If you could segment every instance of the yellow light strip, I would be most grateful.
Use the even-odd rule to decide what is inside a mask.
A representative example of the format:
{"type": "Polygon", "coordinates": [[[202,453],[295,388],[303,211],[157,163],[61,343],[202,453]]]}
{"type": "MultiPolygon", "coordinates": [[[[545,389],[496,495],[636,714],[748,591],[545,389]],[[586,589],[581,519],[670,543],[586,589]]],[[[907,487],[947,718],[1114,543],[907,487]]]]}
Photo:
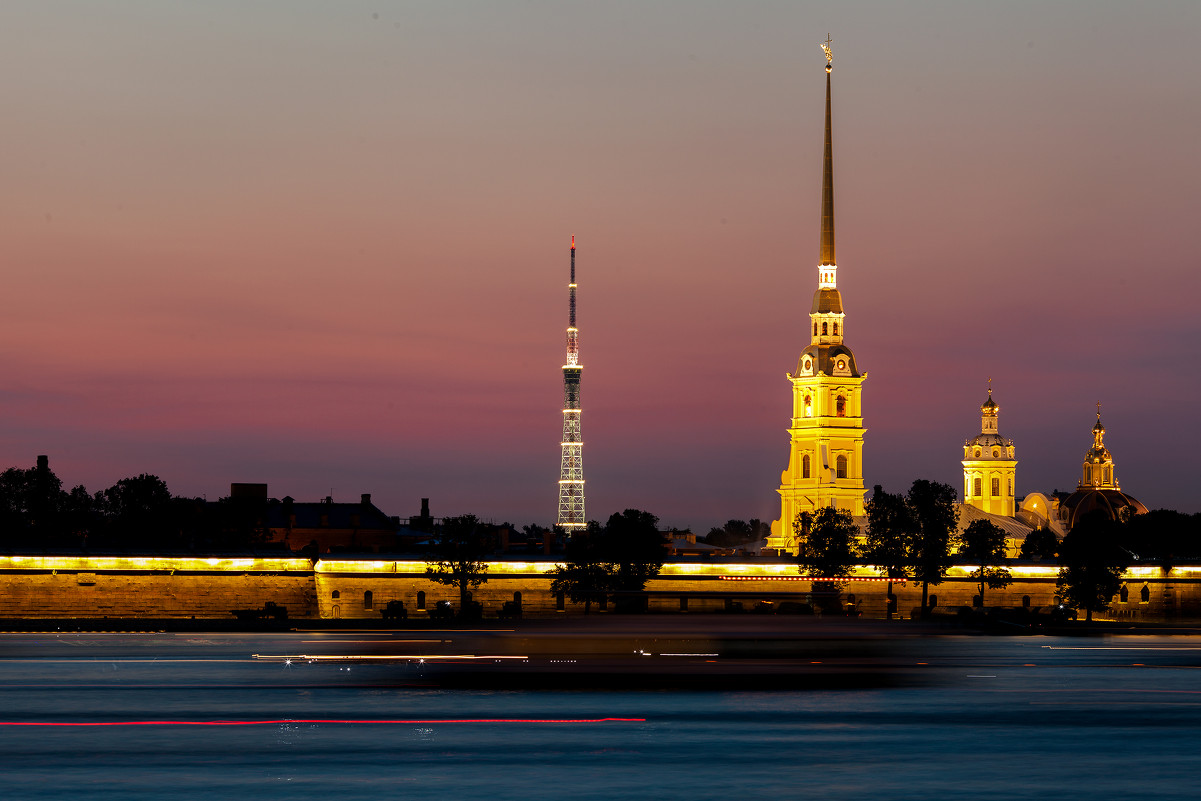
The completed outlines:
{"type": "Polygon", "coordinates": [[[146,570],[257,572],[287,572],[298,571],[307,572],[311,567],[311,561],[303,558],[244,558],[136,556],[0,556],[0,570],[50,570],[83,571],[146,570]]]}

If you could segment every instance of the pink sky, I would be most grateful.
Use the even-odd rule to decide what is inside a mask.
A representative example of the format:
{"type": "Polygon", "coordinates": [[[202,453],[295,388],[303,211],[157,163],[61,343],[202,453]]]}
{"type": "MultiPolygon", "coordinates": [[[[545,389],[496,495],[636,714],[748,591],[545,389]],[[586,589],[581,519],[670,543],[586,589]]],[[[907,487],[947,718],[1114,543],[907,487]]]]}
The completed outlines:
{"type": "Polygon", "coordinates": [[[1194,3],[905,4],[686,3],[336,3],[7,3],[0,7],[0,270],[0,465],[29,466],[43,452],[65,482],[99,490],[132,473],[156,472],[177,494],[223,496],[231,481],[267,481],[274,496],[355,498],[368,491],[389,514],[415,515],[420,497],[431,497],[434,513],[552,523],[557,485],[569,234],[578,236],[584,451],[589,517],[640,506],[672,525],[705,528],[728,518],[775,517],[791,393],[784,377],[804,345],[816,270],[824,79],[819,41],[833,34],[837,245],[849,343],[865,370],[865,482],[903,491],[915,477],[960,484],[961,441],[977,432],[988,376],[1018,454],[1018,493],[1074,488],[1100,399],[1121,485],[1149,506],[1201,511],[1192,475],[1201,426],[1188,404],[1201,395],[1197,217],[1201,199],[1201,7],[1194,3]]]}

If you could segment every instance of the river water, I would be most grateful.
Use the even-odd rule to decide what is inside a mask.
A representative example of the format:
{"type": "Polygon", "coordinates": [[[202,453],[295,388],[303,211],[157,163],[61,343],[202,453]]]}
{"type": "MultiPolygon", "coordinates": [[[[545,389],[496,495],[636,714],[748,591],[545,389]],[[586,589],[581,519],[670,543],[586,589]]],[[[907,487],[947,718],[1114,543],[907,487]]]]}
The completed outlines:
{"type": "Polygon", "coordinates": [[[406,798],[466,799],[935,798],[1195,798],[1201,770],[1201,638],[1157,636],[1074,638],[936,636],[904,651],[919,678],[881,687],[756,691],[754,675],[730,678],[729,688],[709,691],[450,690],[422,685],[421,664],[304,658],[381,650],[414,649],[420,637],[406,634],[297,632],[282,634],[0,634],[0,797],[7,799],[361,799],[406,798]]]}

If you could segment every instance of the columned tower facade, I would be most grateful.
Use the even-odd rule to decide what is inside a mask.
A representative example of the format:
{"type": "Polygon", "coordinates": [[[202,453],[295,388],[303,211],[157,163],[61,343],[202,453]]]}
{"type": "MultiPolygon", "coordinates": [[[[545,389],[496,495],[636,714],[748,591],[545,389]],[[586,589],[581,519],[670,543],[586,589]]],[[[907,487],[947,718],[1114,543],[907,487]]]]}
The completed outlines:
{"type": "Polygon", "coordinates": [[[864,515],[862,450],[864,434],[861,388],[867,373],[860,373],[853,352],[845,343],[846,319],[837,281],[834,222],[831,93],[832,55],[828,41],[822,45],[827,57],[826,76],[825,134],[818,283],[810,308],[811,343],[801,352],[794,372],[786,374],[792,388],[789,463],[780,478],[781,516],[773,522],[768,547],[794,552],[798,549],[793,524],[799,514],[827,507],[846,510],[857,516],[864,515]]]}
{"type": "Polygon", "coordinates": [[[571,237],[569,299],[569,322],[566,339],[566,362],[562,367],[564,378],[563,429],[561,441],[561,461],[557,523],[569,533],[585,527],[584,481],[582,463],[581,415],[580,400],[580,383],[582,368],[578,361],[579,351],[578,330],[576,326],[576,295],[575,240],[571,237]]]}
{"type": "Polygon", "coordinates": [[[998,421],[999,407],[992,398],[992,390],[990,385],[987,398],[981,409],[982,419],[980,435],[965,441],[962,465],[964,469],[964,502],[988,513],[1011,517],[1015,516],[1015,487],[1016,461],[1013,441],[999,435],[998,421]]]}

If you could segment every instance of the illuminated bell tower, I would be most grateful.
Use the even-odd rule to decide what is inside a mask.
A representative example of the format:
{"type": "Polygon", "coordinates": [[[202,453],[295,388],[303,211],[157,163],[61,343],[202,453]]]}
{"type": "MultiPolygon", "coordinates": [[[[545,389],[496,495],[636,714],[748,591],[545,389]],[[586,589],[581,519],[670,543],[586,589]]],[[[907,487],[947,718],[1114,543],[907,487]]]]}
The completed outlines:
{"type": "Polygon", "coordinates": [[[849,511],[856,516],[864,515],[862,457],[864,432],[861,402],[861,386],[867,375],[859,373],[853,352],[845,344],[845,316],[837,281],[837,268],[835,256],[831,100],[832,55],[829,38],[822,46],[827,56],[826,75],[825,134],[818,286],[813,296],[810,313],[811,343],[799,355],[795,372],[787,374],[792,387],[792,415],[790,429],[790,455],[787,469],[782,472],[780,485],[781,515],[773,524],[767,547],[796,552],[797,544],[793,526],[798,514],[828,507],[849,511]]]}
{"type": "Polygon", "coordinates": [[[990,379],[988,397],[981,407],[982,421],[980,435],[965,441],[962,465],[964,470],[964,502],[988,513],[1010,517],[1015,515],[1015,485],[1016,461],[1013,441],[999,435],[998,423],[999,407],[993,399],[990,379]]]}
{"type": "Polygon", "coordinates": [[[578,330],[576,326],[576,302],[575,243],[573,234],[571,240],[569,298],[569,326],[567,330],[567,345],[566,362],[563,366],[564,382],[563,426],[561,444],[561,462],[557,524],[567,530],[568,534],[585,526],[584,483],[582,464],[581,414],[580,403],[580,380],[583,366],[578,363],[578,330]]]}
{"type": "Polygon", "coordinates": [[[1097,420],[1092,430],[1094,441],[1093,447],[1089,450],[1083,463],[1082,479],[1077,490],[1098,489],[1107,489],[1120,490],[1114,474],[1114,463],[1111,453],[1104,444],[1104,437],[1106,430],[1101,420],[1101,402],[1097,402],[1097,420]]]}

